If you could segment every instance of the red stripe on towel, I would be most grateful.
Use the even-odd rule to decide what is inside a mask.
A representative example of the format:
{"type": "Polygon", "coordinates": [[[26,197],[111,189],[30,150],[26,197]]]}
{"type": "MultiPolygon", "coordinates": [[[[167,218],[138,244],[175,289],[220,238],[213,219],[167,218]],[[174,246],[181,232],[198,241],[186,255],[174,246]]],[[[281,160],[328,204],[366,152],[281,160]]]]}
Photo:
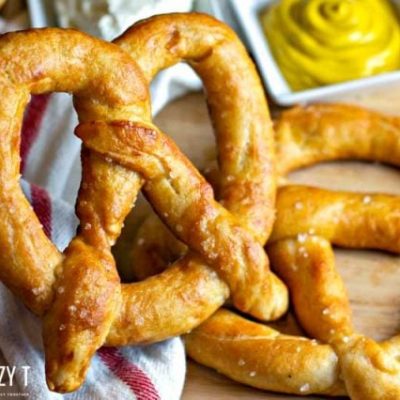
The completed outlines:
{"type": "Polygon", "coordinates": [[[38,186],[31,184],[31,196],[32,206],[42,225],[45,233],[51,240],[52,228],[51,220],[52,212],[52,207],[50,198],[46,190],[38,186]]]}
{"type": "Polygon", "coordinates": [[[36,95],[32,96],[31,100],[26,109],[24,117],[22,126],[20,151],[21,159],[21,173],[23,173],[25,169],[28,156],[31,149],[35,141],[39,134],[41,124],[48,104],[50,99],[50,95],[46,94],[47,95],[36,95]]]}
{"type": "Polygon", "coordinates": [[[153,383],[146,373],[140,368],[126,359],[120,352],[118,349],[111,347],[103,347],[96,352],[102,360],[113,373],[116,376],[132,390],[138,400],[160,400],[160,397],[153,383]]]}

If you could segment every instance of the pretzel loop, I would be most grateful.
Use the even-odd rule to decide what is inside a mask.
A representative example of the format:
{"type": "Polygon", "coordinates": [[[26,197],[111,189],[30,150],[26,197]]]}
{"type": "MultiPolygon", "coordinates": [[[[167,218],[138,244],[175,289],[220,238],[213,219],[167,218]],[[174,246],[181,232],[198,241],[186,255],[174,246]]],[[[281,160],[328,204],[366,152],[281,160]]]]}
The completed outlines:
{"type": "MultiPolygon", "coordinates": [[[[260,319],[273,319],[279,317],[286,310],[287,304],[286,290],[270,272],[262,248],[271,228],[274,215],[272,209],[275,197],[275,186],[273,134],[267,106],[262,88],[254,67],[237,37],[228,27],[207,16],[194,14],[186,15],[173,14],[151,18],[136,24],[114,42],[132,55],[144,72],[148,82],[162,69],[182,61],[188,62],[199,75],[205,86],[210,114],[215,129],[221,175],[221,202],[227,210],[214,203],[211,208],[207,203],[197,202],[182,215],[191,229],[177,232],[175,223],[169,225],[175,235],[185,241],[205,258],[210,265],[220,264],[217,268],[218,273],[229,285],[233,302],[236,307],[260,319]],[[252,292],[246,291],[247,269],[253,270],[251,286],[252,292]],[[216,241],[208,237],[210,231],[216,232],[216,241]],[[231,254],[235,254],[235,263],[231,264],[228,260],[231,254]],[[217,255],[214,249],[223,250],[217,255]]],[[[157,213],[163,221],[168,223],[168,209],[157,213]]],[[[156,187],[145,188],[148,197],[156,187]]],[[[174,213],[176,208],[169,204],[174,213]]],[[[180,189],[185,190],[186,186],[182,185],[180,189]]]]}

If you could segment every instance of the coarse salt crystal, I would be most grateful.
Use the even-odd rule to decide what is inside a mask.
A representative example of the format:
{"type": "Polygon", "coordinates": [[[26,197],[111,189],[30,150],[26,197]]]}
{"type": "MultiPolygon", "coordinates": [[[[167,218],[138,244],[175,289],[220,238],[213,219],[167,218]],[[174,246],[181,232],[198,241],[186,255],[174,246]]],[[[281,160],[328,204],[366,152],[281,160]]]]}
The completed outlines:
{"type": "Polygon", "coordinates": [[[310,389],[310,385],[309,383],[305,383],[305,384],[301,386],[299,390],[303,393],[309,391],[310,389]]]}
{"type": "Polygon", "coordinates": [[[178,224],[176,227],[176,231],[178,232],[182,232],[183,230],[183,229],[182,225],[178,224]]]}
{"type": "Polygon", "coordinates": [[[302,207],[304,207],[302,202],[298,201],[294,204],[294,206],[296,210],[300,210],[304,208],[302,207]]]}
{"type": "Polygon", "coordinates": [[[39,286],[41,287],[33,288],[32,291],[34,295],[38,295],[43,292],[45,291],[43,290],[45,290],[43,286],[39,286]]]}
{"type": "Polygon", "coordinates": [[[308,235],[306,234],[308,233],[301,233],[297,235],[297,241],[301,243],[304,243],[306,240],[308,235]]]}
{"type": "Polygon", "coordinates": [[[364,196],[363,198],[363,202],[364,204],[368,204],[371,203],[371,199],[372,200],[370,196],[366,195],[368,196],[364,196]]]}
{"type": "Polygon", "coordinates": [[[65,290],[64,287],[61,286],[57,288],[57,292],[60,294],[64,293],[65,290]]]}

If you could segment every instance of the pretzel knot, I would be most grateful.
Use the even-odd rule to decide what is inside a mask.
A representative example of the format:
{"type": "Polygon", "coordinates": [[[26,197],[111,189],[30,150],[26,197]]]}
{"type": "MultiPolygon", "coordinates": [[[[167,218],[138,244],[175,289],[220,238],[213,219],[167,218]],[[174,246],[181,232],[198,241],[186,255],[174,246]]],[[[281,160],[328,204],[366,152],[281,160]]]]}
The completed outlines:
{"type": "Polygon", "coordinates": [[[146,77],[128,54],[117,47],[72,30],[48,29],[7,34],[0,38],[0,84],[3,95],[0,101],[0,177],[2,184],[0,195],[0,278],[35,314],[42,315],[47,381],[51,390],[72,391],[82,383],[93,355],[100,346],[150,343],[189,331],[210,316],[228,298],[230,289],[233,303],[241,310],[261,319],[269,319],[279,317],[287,308],[287,289],[268,269],[268,259],[262,246],[273,220],[272,206],[275,194],[272,141],[273,137],[266,101],[256,72],[243,47],[232,31],[212,18],[200,15],[174,15],[157,17],[140,23],[116,42],[136,58],[146,77]],[[75,210],[81,223],[77,234],[62,255],[50,242],[19,187],[19,144],[22,113],[31,93],[53,92],[66,91],[74,94],[74,103],[80,123],[75,133],[85,142],[82,151],[82,179],[75,210]],[[205,83],[220,145],[228,156],[221,163],[228,174],[224,182],[226,209],[214,200],[212,189],[171,140],[151,124],[148,84],[158,70],[183,59],[189,59],[205,83]],[[163,273],[139,283],[121,284],[111,249],[120,234],[124,221],[142,187],[154,208],[171,230],[190,247],[188,254],[163,273]],[[250,120],[242,109],[243,100],[256,121],[250,120]],[[230,88],[230,95],[222,96],[221,83],[230,88]],[[234,192],[233,182],[240,190],[234,192]],[[245,218],[234,217],[230,211],[245,218]]]}
{"type": "MultiPolygon", "coordinates": [[[[212,367],[238,381],[263,389],[298,394],[348,395],[355,400],[400,399],[400,335],[379,343],[355,331],[351,321],[351,311],[344,284],[335,267],[332,244],[354,248],[371,248],[400,254],[400,205],[398,196],[336,192],[300,186],[287,186],[279,189],[277,199],[277,217],[267,248],[274,269],[289,287],[295,311],[301,325],[311,337],[318,339],[321,343],[291,334],[284,334],[275,329],[246,320],[226,310],[217,312],[208,320],[185,337],[186,348],[190,356],[199,362],[212,367]]],[[[355,158],[372,161],[377,160],[400,166],[399,147],[400,130],[399,120],[350,106],[317,105],[311,107],[295,109],[284,113],[276,122],[276,138],[279,162],[278,169],[283,173],[324,160],[355,158]]],[[[147,221],[140,230],[140,238],[156,228],[157,223],[147,221]]],[[[163,256],[172,257],[178,254],[164,251],[163,256]]],[[[147,247],[148,257],[152,257],[150,242],[147,247]]],[[[183,249],[175,245],[173,249],[179,252],[183,249]]],[[[161,243],[171,240],[163,237],[161,243]]],[[[144,251],[135,246],[135,252],[144,251]]]]}

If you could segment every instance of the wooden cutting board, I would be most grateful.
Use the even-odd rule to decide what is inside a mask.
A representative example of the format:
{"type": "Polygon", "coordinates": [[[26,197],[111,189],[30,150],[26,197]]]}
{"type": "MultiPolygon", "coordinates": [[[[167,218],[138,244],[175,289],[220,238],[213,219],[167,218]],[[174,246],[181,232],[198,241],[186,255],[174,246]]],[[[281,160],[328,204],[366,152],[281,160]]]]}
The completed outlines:
{"type": "MultiPolygon", "coordinates": [[[[335,253],[337,258],[337,264],[347,286],[352,305],[355,324],[359,330],[376,339],[382,339],[392,335],[398,331],[400,319],[400,297],[398,289],[400,285],[400,257],[377,252],[341,250],[337,249],[335,253]]],[[[155,119],[156,124],[173,138],[198,167],[202,167],[215,158],[214,140],[202,94],[191,94],[168,105],[155,119]]],[[[354,191],[373,191],[400,194],[400,173],[395,169],[372,163],[342,162],[324,164],[293,173],[289,178],[293,182],[308,184],[326,188],[354,191]]],[[[183,395],[184,400],[216,399],[220,400],[235,399],[279,399],[286,400],[299,398],[294,396],[277,395],[257,390],[238,384],[207,368],[198,365],[189,361],[186,384],[183,395]]],[[[362,96],[348,96],[345,101],[359,104],[388,113],[400,115],[400,84],[397,93],[395,88],[378,90],[362,96]]],[[[314,397],[320,399],[324,397],[314,397]]]]}

